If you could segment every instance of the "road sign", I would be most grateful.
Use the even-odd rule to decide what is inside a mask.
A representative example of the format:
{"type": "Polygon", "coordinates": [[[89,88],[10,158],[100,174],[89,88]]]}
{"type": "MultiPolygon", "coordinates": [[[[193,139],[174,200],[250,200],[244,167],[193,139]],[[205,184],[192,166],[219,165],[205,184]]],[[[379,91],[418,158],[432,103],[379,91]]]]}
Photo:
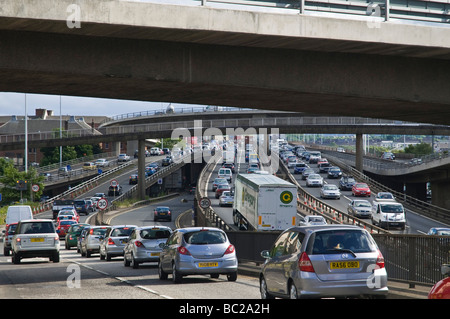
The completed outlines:
{"type": "Polygon", "coordinates": [[[118,181],[114,179],[115,180],[111,180],[110,185],[110,186],[115,187],[118,185],[118,181]]]}
{"type": "Polygon", "coordinates": [[[25,180],[17,180],[16,183],[16,188],[17,190],[21,190],[21,191],[29,189],[27,187],[27,181],[25,180]]]}
{"type": "Polygon", "coordinates": [[[101,210],[103,210],[107,208],[108,206],[108,202],[106,198],[102,198],[97,201],[97,208],[101,210]]]}
{"type": "Polygon", "coordinates": [[[199,203],[201,208],[205,209],[210,207],[211,203],[211,201],[206,197],[204,197],[200,199],[199,203]]]}
{"type": "Polygon", "coordinates": [[[38,184],[33,184],[31,189],[32,189],[33,192],[38,192],[40,188],[38,184]]]}

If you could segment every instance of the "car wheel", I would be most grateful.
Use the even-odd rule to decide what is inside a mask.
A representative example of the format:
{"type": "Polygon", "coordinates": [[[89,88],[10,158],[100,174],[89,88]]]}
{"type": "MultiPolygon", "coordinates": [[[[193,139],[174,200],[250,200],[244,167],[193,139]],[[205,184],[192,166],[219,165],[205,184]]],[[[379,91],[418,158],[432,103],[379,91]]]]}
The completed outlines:
{"type": "Polygon", "coordinates": [[[60,257],[59,253],[56,253],[49,259],[55,263],[59,263],[60,261],[60,257]]]}
{"type": "Polygon", "coordinates": [[[139,264],[135,259],[133,253],[131,256],[131,265],[133,269],[137,269],[139,268],[139,264]]]}
{"type": "Polygon", "coordinates": [[[176,266],[174,262],[172,265],[172,278],[174,283],[181,283],[182,279],[182,276],[176,268],[176,266]]]}
{"type": "Polygon", "coordinates": [[[237,271],[230,274],[227,274],[227,277],[228,281],[236,281],[237,279],[237,271]]]}
{"type": "Polygon", "coordinates": [[[130,262],[126,257],[125,253],[124,256],[124,267],[129,267],[130,266],[130,262]]]}
{"type": "Polygon", "coordinates": [[[162,264],[160,261],[158,264],[158,271],[159,279],[162,280],[167,280],[168,276],[168,275],[162,268],[162,264]]]}
{"type": "Polygon", "coordinates": [[[274,299],[274,297],[270,294],[269,293],[267,288],[267,284],[264,277],[261,277],[260,280],[260,290],[261,298],[264,299],[274,299]]]}
{"type": "Polygon", "coordinates": [[[292,281],[289,288],[289,298],[292,299],[298,299],[298,296],[297,289],[294,283],[292,281]]]}
{"type": "Polygon", "coordinates": [[[20,262],[20,256],[17,254],[13,252],[12,255],[12,256],[11,260],[13,264],[19,264],[20,262]]]}

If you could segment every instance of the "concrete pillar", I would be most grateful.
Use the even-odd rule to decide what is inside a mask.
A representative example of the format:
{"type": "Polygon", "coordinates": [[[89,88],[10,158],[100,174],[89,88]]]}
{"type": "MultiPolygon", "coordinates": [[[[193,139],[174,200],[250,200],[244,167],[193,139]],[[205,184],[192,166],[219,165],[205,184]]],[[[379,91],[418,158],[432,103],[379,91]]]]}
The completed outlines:
{"type": "Polygon", "coordinates": [[[138,145],[139,141],[135,140],[129,140],[131,141],[127,141],[127,155],[128,155],[132,158],[133,158],[135,150],[136,150],[140,147],[138,145]]]}
{"type": "Polygon", "coordinates": [[[139,140],[138,143],[138,194],[138,198],[141,200],[145,199],[145,140],[139,140]]]}
{"type": "Polygon", "coordinates": [[[363,157],[364,153],[363,146],[363,135],[359,133],[357,134],[356,135],[356,142],[355,167],[357,171],[363,172],[363,157]]]}
{"type": "Polygon", "coordinates": [[[450,209],[450,181],[445,181],[441,182],[432,182],[430,183],[432,194],[432,204],[443,208],[450,209]]]}
{"type": "Polygon", "coordinates": [[[111,142],[112,151],[116,157],[120,154],[121,148],[121,142],[119,141],[117,142],[111,142]]]}

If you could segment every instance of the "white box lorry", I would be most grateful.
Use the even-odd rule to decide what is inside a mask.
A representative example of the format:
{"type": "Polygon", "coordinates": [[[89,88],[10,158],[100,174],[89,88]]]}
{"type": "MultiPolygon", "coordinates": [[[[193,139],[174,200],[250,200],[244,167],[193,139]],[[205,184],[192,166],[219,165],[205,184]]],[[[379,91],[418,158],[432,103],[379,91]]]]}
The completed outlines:
{"type": "Polygon", "coordinates": [[[233,211],[233,218],[234,224],[242,230],[272,231],[277,230],[283,230],[296,225],[297,207],[297,187],[291,183],[272,175],[250,174],[239,174],[236,178],[235,183],[233,211]]]}
{"type": "Polygon", "coordinates": [[[22,220],[31,219],[33,219],[33,215],[31,207],[27,205],[18,205],[16,206],[9,206],[7,210],[7,213],[5,221],[6,225],[12,224],[13,223],[17,223],[22,220]]]}

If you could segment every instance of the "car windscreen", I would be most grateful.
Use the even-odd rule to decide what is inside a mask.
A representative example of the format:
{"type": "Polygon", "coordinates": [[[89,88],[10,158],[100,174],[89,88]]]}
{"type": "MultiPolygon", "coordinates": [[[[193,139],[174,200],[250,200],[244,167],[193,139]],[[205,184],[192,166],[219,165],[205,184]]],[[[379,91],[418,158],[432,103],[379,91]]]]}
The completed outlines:
{"type": "Polygon", "coordinates": [[[390,204],[381,204],[381,211],[384,213],[403,213],[403,207],[402,205],[390,204]]]}
{"type": "Polygon", "coordinates": [[[170,230],[166,229],[154,228],[150,228],[152,229],[144,229],[140,231],[140,236],[144,239],[160,239],[167,238],[169,237],[171,233],[170,230]]]}
{"type": "Polygon", "coordinates": [[[345,230],[339,229],[341,230],[332,230],[318,231],[312,234],[308,242],[308,248],[309,254],[335,254],[340,252],[338,251],[346,252],[350,251],[355,253],[374,252],[377,250],[377,246],[371,236],[366,232],[362,230],[345,229],[345,230]]]}
{"type": "Polygon", "coordinates": [[[218,244],[225,243],[227,240],[225,235],[221,232],[217,231],[205,230],[200,230],[202,231],[191,232],[184,234],[184,239],[186,243],[196,245],[218,244]]]}
{"type": "Polygon", "coordinates": [[[50,222],[32,222],[28,223],[22,223],[20,227],[20,230],[16,233],[21,234],[26,234],[47,233],[54,233],[55,231],[53,224],[50,222]]]}

